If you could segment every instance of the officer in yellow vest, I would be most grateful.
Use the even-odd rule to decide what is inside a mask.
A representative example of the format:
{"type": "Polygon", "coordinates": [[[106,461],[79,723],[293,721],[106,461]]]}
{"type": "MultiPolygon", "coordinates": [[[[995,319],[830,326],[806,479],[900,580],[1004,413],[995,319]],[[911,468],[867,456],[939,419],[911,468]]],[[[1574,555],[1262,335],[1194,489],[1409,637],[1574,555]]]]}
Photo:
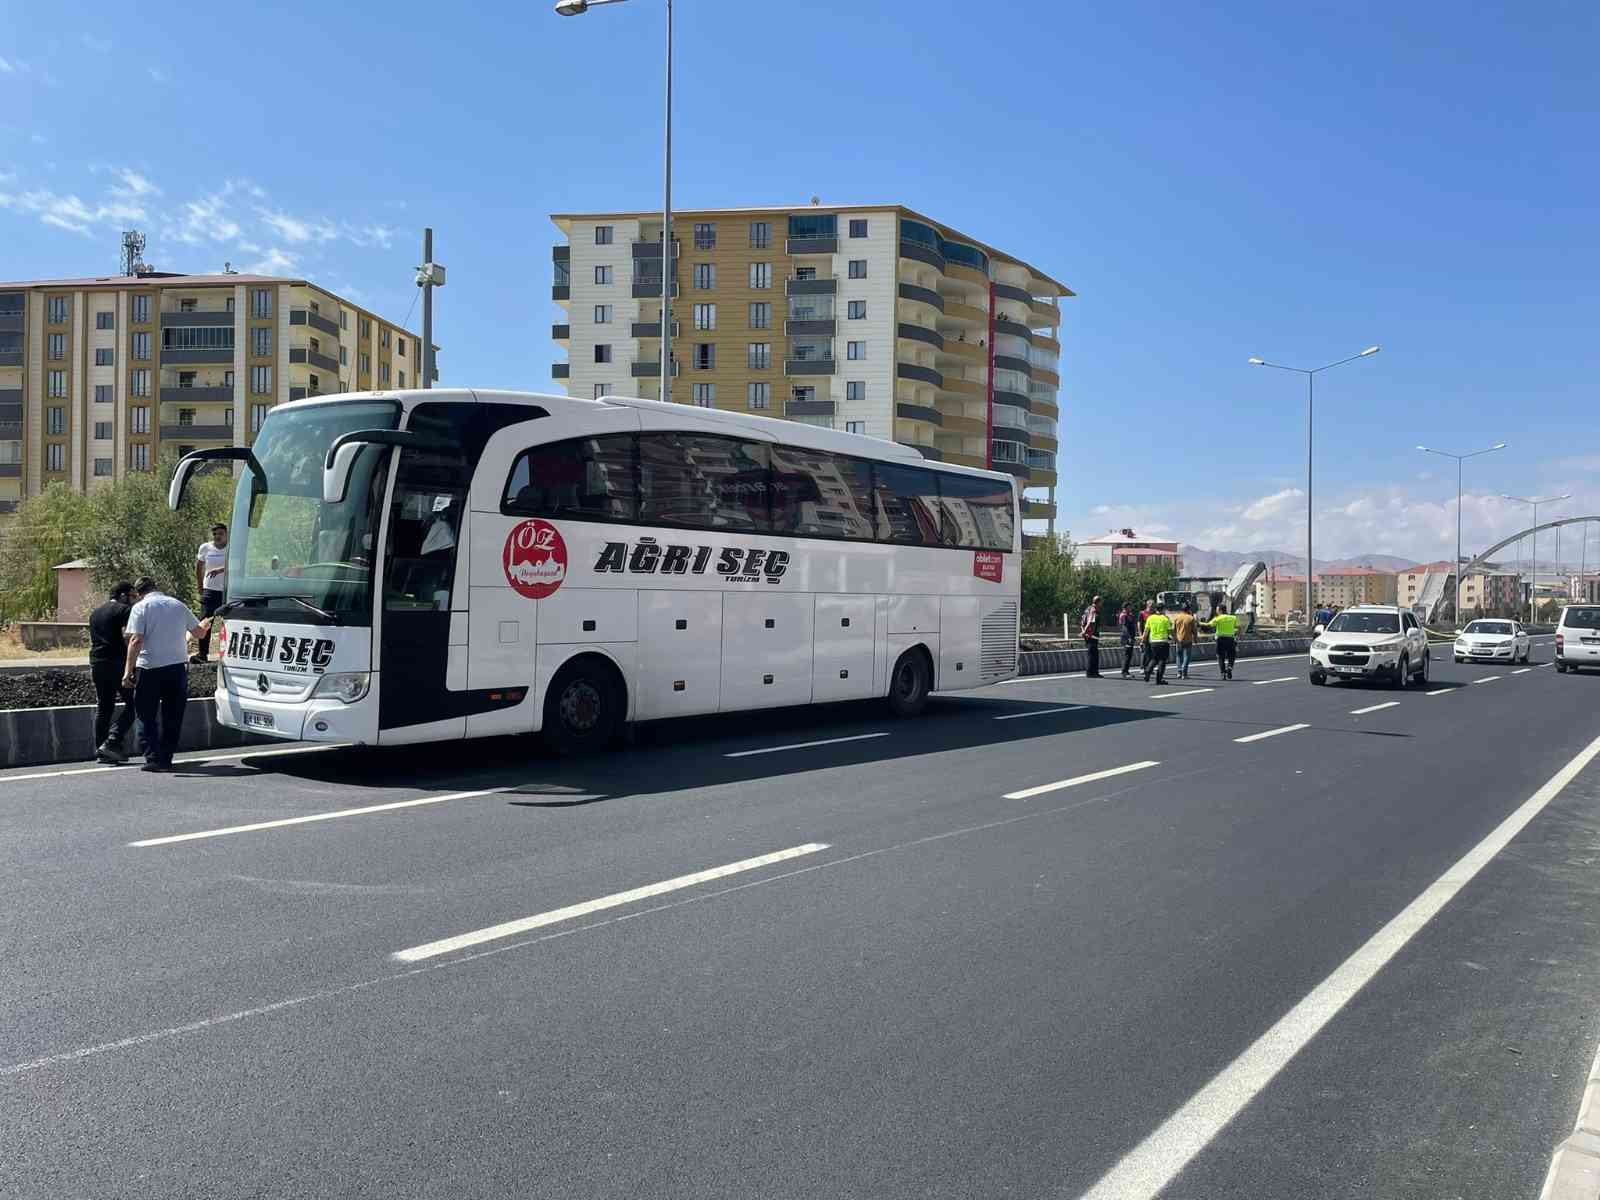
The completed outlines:
{"type": "Polygon", "coordinates": [[[1226,601],[1219,603],[1217,612],[1210,621],[1201,621],[1201,626],[1214,632],[1216,637],[1217,661],[1222,678],[1231,680],[1237,655],[1238,618],[1228,612],[1226,601]]]}
{"type": "Polygon", "coordinates": [[[1165,685],[1165,671],[1169,656],[1173,624],[1171,619],[1166,615],[1164,603],[1157,603],[1155,610],[1147,619],[1145,625],[1145,654],[1144,679],[1148,684],[1154,669],[1156,685],[1165,685]]]}

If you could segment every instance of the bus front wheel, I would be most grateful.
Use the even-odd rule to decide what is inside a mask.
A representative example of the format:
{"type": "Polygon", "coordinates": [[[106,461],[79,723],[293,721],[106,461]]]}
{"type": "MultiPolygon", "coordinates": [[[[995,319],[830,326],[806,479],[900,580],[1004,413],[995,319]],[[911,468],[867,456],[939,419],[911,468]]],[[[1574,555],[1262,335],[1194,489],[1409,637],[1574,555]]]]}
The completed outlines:
{"type": "Polygon", "coordinates": [[[888,697],[889,708],[896,717],[910,717],[918,715],[925,707],[931,686],[931,666],[926,652],[918,648],[906,651],[897,661],[891,674],[888,697]]]}
{"type": "Polygon", "coordinates": [[[597,658],[582,658],[566,665],[557,673],[547,693],[544,707],[543,734],[546,742],[557,754],[578,755],[596,752],[607,747],[615,740],[624,718],[624,691],[610,662],[597,658]]]}

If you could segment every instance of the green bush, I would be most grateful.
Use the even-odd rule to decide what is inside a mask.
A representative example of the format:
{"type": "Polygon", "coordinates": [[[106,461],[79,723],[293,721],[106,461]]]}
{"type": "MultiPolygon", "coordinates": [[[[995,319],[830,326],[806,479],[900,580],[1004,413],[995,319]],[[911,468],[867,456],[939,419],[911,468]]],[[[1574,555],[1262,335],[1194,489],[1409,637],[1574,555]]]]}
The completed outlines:
{"type": "Polygon", "coordinates": [[[0,591],[6,620],[43,620],[53,616],[56,603],[55,566],[83,556],[83,538],[88,522],[88,499],[62,482],[52,482],[39,494],[20,503],[12,520],[0,533],[0,591]]]}
{"type": "Polygon", "coordinates": [[[1042,538],[1031,545],[1023,552],[1021,591],[1023,631],[1061,636],[1063,613],[1070,617],[1070,633],[1076,637],[1078,618],[1093,596],[1100,595],[1102,627],[1106,634],[1123,602],[1138,608],[1161,591],[1174,589],[1178,575],[1171,567],[1110,568],[1096,564],[1076,564],[1072,542],[1065,538],[1042,538]]]}

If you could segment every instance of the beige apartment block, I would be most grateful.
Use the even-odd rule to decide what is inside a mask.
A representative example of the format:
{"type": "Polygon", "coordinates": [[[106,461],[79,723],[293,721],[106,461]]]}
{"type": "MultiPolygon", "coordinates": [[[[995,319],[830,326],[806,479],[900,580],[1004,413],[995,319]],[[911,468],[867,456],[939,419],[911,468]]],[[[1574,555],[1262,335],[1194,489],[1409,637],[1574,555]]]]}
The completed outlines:
{"type": "Polygon", "coordinates": [[[318,394],[418,386],[422,351],[415,335],[304,279],[242,274],[186,275],[151,272],[142,275],[0,283],[0,515],[57,480],[82,491],[98,482],[153,468],[163,454],[219,445],[249,445],[272,405],[318,394]]]}
{"type": "MultiPolygon", "coordinates": [[[[1021,259],[902,206],[800,206],[675,211],[671,243],[673,401],[787,419],[906,443],[933,459],[1007,471],[1035,495],[1024,500],[1023,517],[1054,523],[1060,383],[1060,300],[1074,295],[1067,287],[1021,259]]],[[[568,357],[552,370],[573,396],[629,395],[659,398],[662,318],[662,224],[659,212],[554,213],[563,241],[554,246],[554,301],[567,311],[551,332],[568,357]]]]}

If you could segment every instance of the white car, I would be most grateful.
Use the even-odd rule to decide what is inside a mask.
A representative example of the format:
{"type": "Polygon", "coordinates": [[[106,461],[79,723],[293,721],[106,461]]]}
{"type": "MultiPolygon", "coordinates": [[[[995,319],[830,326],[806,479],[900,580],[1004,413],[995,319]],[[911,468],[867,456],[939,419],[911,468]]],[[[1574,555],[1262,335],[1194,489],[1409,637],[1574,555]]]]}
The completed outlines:
{"type": "Polygon", "coordinates": [[[1555,639],[1555,664],[1558,672],[1576,671],[1582,666],[1600,667],[1600,605],[1584,604],[1569,604],[1563,608],[1555,639]]]}
{"type": "Polygon", "coordinates": [[[1429,654],[1425,632],[1409,609],[1388,605],[1360,605],[1338,612],[1326,626],[1318,626],[1310,651],[1309,678],[1313,685],[1324,685],[1329,678],[1350,679],[1380,679],[1403,689],[1413,678],[1425,684],[1429,676],[1429,654]]]}
{"type": "Polygon", "coordinates": [[[1506,619],[1478,619],[1471,621],[1458,635],[1453,647],[1454,661],[1459,664],[1466,660],[1489,661],[1528,662],[1531,651],[1531,639],[1520,622],[1506,619]]]}

